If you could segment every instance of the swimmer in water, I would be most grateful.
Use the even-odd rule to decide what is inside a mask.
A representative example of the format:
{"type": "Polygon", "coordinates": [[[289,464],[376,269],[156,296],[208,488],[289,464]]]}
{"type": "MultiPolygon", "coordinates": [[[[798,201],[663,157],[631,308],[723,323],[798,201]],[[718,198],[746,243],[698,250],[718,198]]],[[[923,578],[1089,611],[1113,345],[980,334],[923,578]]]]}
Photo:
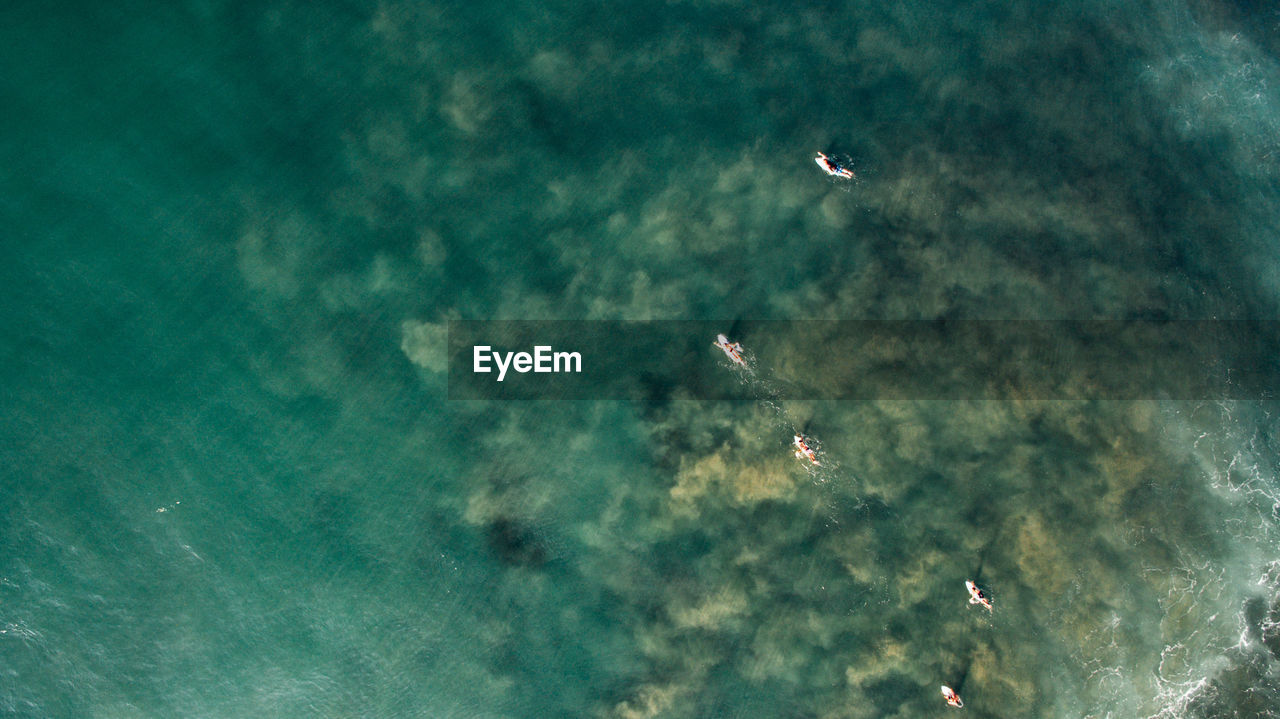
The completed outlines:
{"type": "Polygon", "coordinates": [[[816,466],[820,466],[820,462],[816,459],[816,454],[813,449],[809,447],[802,436],[797,434],[793,439],[793,446],[796,447],[795,452],[795,456],[799,459],[806,459],[816,466]]]}
{"type": "Polygon", "coordinates": [[[941,692],[947,704],[952,707],[961,708],[964,706],[963,701],[957,693],[949,687],[945,685],[941,685],[941,692]]]}
{"type": "Polygon", "coordinates": [[[819,152],[815,160],[816,164],[826,172],[829,176],[844,179],[853,179],[854,175],[852,171],[842,165],[836,160],[834,160],[823,153],[819,152]]]}
{"type": "Polygon", "coordinates": [[[749,367],[742,356],[743,349],[741,345],[736,342],[730,343],[725,335],[719,334],[713,344],[723,350],[732,362],[744,368],[749,367]]]}
{"type": "Polygon", "coordinates": [[[971,580],[966,580],[965,585],[970,595],[969,604],[978,604],[984,607],[990,612],[993,608],[991,602],[985,593],[971,580]]]}

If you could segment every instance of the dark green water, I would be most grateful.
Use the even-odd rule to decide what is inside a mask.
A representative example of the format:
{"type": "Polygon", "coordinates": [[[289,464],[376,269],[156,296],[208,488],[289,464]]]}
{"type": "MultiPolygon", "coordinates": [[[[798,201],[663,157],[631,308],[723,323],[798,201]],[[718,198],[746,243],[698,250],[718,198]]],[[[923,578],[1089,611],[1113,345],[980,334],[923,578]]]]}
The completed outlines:
{"type": "MultiPolygon", "coordinates": [[[[957,687],[971,717],[1263,717],[1280,715],[1280,580],[1276,536],[1280,488],[1275,406],[1264,402],[445,402],[444,332],[448,319],[721,319],[789,319],[1275,319],[1280,288],[1276,159],[1280,154],[1280,17],[1260,3],[1073,3],[960,2],[943,7],[864,3],[136,3],[53,7],[19,1],[0,10],[0,488],[0,714],[25,717],[914,717],[946,714],[937,686],[957,687]],[[787,449],[797,429],[820,441],[825,467],[809,472],[787,449]],[[859,180],[837,185],[811,162],[817,150],[848,158],[859,180]],[[976,577],[995,599],[993,614],[965,604],[963,580],[976,577]]],[[[822,386],[823,365],[759,367],[760,386],[785,376],[822,386]]]]}

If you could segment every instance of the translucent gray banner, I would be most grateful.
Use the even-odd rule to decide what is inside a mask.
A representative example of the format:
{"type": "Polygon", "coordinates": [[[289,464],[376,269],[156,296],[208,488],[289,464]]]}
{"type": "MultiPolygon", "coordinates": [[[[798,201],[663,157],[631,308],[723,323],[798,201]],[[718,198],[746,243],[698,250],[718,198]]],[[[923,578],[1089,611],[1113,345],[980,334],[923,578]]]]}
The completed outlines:
{"type": "Polygon", "coordinates": [[[449,323],[448,396],[451,400],[660,400],[841,399],[1013,400],[1275,399],[1280,351],[1280,322],[1268,320],[902,321],[463,321],[449,323]],[[741,345],[744,368],[714,342],[720,334],[741,345]]]}

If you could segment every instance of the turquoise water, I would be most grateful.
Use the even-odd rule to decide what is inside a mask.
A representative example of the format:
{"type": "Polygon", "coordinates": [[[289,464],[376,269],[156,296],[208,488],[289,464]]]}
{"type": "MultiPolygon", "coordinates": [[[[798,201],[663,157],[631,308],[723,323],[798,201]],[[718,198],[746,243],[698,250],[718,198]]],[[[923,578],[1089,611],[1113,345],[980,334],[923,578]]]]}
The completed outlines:
{"type": "MultiPolygon", "coordinates": [[[[722,319],[844,319],[1275,318],[1280,289],[1276,159],[1280,154],[1280,17],[1260,3],[1065,4],[968,2],[936,7],[858,3],[483,4],[212,2],[66,7],[14,2],[0,11],[0,331],[0,483],[0,713],[25,717],[914,717],[944,714],[938,685],[957,687],[971,717],[1263,717],[1280,715],[1280,456],[1274,403],[1238,402],[445,402],[444,344],[448,319],[722,319]],[[859,179],[834,184],[811,163],[817,150],[846,158],[859,179]],[[795,430],[819,443],[824,467],[809,472],[787,449],[795,430]],[[976,577],[996,602],[992,614],[965,604],[963,580],[976,577]]],[[[782,376],[822,385],[822,365],[759,367],[761,387],[782,376]]]]}

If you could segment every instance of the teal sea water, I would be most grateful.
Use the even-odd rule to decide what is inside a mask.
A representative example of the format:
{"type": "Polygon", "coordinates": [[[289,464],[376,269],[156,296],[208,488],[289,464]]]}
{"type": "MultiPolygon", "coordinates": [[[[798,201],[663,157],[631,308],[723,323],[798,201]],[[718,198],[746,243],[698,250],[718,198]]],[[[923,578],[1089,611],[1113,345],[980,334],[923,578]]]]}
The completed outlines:
{"type": "MultiPolygon", "coordinates": [[[[939,684],[957,688],[971,717],[1280,717],[1280,420],[1271,402],[1139,401],[446,402],[444,346],[449,319],[720,319],[932,319],[1276,319],[1280,288],[1280,16],[1269,4],[1226,0],[912,3],[688,1],[615,3],[222,2],[15,3],[0,8],[0,612],[0,715],[22,717],[796,717],[832,719],[945,716],[939,684]],[[817,150],[845,158],[859,178],[833,183],[811,161],[817,150]],[[818,442],[824,466],[807,470],[787,446],[798,429],[818,442]],[[965,603],[964,579],[977,578],[996,603],[991,614],[965,603]]],[[[759,367],[756,383],[787,375],[819,387],[840,358],[759,367]]]]}

